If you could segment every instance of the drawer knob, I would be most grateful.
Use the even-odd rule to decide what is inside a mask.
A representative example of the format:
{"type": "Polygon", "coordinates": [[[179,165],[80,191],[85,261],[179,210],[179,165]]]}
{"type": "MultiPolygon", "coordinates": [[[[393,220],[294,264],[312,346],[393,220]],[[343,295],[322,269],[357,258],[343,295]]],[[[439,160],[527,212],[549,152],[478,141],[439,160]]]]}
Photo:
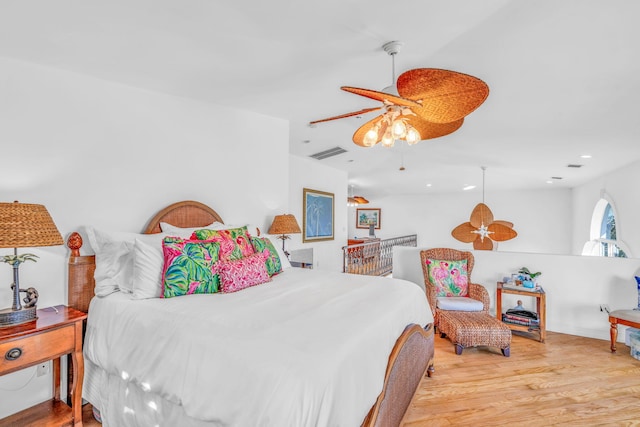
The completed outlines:
{"type": "Polygon", "coordinates": [[[18,359],[22,354],[22,350],[19,348],[13,348],[9,350],[8,350],[6,354],[5,355],[5,359],[10,360],[10,361],[18,359]]]}

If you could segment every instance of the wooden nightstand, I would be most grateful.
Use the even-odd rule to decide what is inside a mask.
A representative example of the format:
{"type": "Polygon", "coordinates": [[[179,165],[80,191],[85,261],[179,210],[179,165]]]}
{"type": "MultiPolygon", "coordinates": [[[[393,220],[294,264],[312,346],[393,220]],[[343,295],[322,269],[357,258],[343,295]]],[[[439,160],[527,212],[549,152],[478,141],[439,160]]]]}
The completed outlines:
{"type": "Polygon", "coordinates": [[[82,353],[82,342],[83,322],[87,314],[66,306],[61,305],[37,310],[38,320],[24,324],[0,328],[0,375],[11,373],[53,359],[53,399],[44,402],[0,420],[0,426],[82,426],[82,388],[84,363],[82,353]],[[70,406],[60,400],[60,356],[70,354],[73,370],[73,383],[68,385],[70,406]]]}

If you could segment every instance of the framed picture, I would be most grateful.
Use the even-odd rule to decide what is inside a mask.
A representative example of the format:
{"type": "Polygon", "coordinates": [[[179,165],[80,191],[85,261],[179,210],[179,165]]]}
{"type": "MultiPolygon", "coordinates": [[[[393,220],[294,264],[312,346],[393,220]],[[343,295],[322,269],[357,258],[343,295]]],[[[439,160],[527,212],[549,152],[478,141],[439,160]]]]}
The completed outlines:
{"type": "Polygon", "coordinates": [[[334,240],[334,194],[326,192],[303,188],[303,242],[308,242],[330,240],[334,240]]]}
{"type": "Polygon", "coordinates": [[[357,208],[356,211],[356,228],[363,229],[369,229],[370,224],[374,224],[375,229],[380,229],[381,225],[381,209],[377,208],[357,208]]]}

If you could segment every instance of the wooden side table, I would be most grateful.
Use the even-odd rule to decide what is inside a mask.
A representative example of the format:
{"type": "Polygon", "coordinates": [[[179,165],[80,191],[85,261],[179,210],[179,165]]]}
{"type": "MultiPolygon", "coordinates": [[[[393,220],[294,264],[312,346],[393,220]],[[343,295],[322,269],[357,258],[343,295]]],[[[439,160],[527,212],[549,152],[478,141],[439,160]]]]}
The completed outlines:
{"type": "Polygon", "coordinates": [[[536,298],[536,309],[539,321],[539,326],[528,326],[505,322],[509,327],[512,330],[537,333],[540,342],[544,343],[546,336],[546,295],[544,290],[536,291],[530,291],[511,288],[503,287],[503,282],[497,282],[496,307],[496,317],[500,320],[502,320],[502,294],[511,294],[536,298]]]}
{"type": "Polygon", "coordinates": [[[0,328],[0,376],[48,361],[53,359],[53,399],[44,402],[0,420],[0,426],[82,426],[82,386],[84,370],[82,351],[82,342],[83,322],[87,314],[66,306],[61,305],[37,310],[37,320],[19,325],[0,328]],[[68,386],[70,407],[60,399],[60,356],[70,354],[74,379],[68,386]]]}

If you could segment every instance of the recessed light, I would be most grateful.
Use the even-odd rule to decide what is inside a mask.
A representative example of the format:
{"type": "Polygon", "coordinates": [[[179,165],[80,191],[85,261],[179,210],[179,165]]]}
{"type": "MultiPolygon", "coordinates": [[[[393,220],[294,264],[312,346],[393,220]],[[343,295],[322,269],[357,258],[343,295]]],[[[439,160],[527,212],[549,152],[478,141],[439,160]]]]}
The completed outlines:
{"type": "Polygon", "coordinates": [[[553,184],[553,181],[551,180],[547,180],[546,183],[549,184],[553,184]]]}
{"type": "Polygon", "coordinates": [[[476,186],[474,185],[468,185],[464,187],[463,188],[464,191],[470,190],[476,188],[476,186]]]}
{"type": "Polygon", "coordinates": [[[592,156],[587,154],[582,155],[580,157],[584,159],[588,159],[593,157],[592,156]]]}
{"type": "Polygon", "coordinates": [[[425,185],[428,187],[432,187],[432,185],[433,184],[429,183],[425,185]]]}

